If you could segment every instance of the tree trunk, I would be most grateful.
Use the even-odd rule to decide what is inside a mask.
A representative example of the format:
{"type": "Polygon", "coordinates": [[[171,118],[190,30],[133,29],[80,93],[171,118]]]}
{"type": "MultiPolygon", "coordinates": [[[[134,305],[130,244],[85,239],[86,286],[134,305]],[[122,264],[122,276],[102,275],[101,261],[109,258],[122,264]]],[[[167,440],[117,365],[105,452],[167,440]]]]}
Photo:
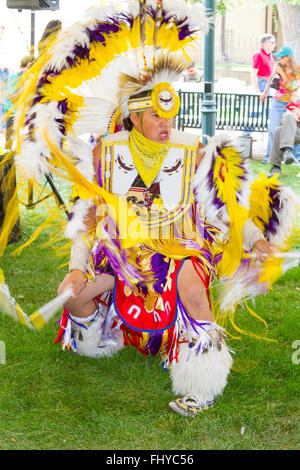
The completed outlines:
{"type": "Polygon", "coordinates": [[[298,64],[300,64],[300,5],[293,5],[283,0],[279,0],[277,4],[278,13],[282,28],[283,39],[284,45],[288,45],[294,48],[295,53],[295,57],[298,64]]]}

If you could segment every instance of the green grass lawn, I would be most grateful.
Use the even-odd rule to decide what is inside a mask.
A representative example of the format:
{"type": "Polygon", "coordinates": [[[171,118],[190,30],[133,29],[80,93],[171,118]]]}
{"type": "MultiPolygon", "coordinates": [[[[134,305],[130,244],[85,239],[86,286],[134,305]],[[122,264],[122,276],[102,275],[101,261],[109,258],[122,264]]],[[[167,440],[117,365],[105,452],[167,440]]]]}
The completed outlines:
{"type": "MultiPolygon", "coordinates": [[[[4,341],[6,349],[6,364],[0,364],[0,450],[29,449],[95,449],[164,450],[261,449],[299,449],[299,411],[300,362],[300,354],[293,346],[297,340],[300,348],[300,267],[288,271],[267,295],[257,298],[255,310],[268,321],[269,335],[275,342],[262,341],[246,336],[238,340],[229,340],[229,345],[235,352],[234,370],[230,374],[223,396],[218,399],[214,407],[193,419],[180,417],[169,410],[168,403],[173,398],[169,374],[162,369],[158,358],[145,358],[133,348],[126,348],[114,357],[98,360],[74,355],[53,344],[57,334],[59,313],[39,332],[32,331],[15,322],[9,317],[0,314],[0,340],[4,341]]],[[[60,268],[62,260],[54,256],[52,249],[43,247],[50,234],[46,230],[35,242],[15,258],[11,253],[21,242],[9,246],[3,256],[0,263],[13,296],[28,315],[56,296],[57,285],[63,278],[67,268],[60,268]]],[[[35,211],[22,210],[23,243],[31,234],[39,222],[31,218],[42,210],[39,205],[35,211]]],[[[264,333],[263,325],[251,318],[243,309],[237,309],[236,322],[242,327],[264,333]]],[[[300,194],[300,178],[296,178],[297,168],[291,166],[283,168],[282,180],[300,194]]],[[[252,172],[258,173],[270,167],[251,161],[252,172]]]]}

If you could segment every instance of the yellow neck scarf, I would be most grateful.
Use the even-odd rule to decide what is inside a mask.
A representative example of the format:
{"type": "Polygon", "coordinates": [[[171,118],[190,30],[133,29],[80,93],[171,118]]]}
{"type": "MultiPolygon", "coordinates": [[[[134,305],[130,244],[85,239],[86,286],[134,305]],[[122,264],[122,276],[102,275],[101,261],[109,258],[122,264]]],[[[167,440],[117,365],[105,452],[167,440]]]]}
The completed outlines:
{"type": "Polygon", "coordinates": [[[153,142],[145,137],[133,127],[129,137],[129,146],[133,159],[134,164],[139,174],[147,187],[152,183],[160,170],[163,161],[169,150],[169,143],[164,144],[153,142]]]}

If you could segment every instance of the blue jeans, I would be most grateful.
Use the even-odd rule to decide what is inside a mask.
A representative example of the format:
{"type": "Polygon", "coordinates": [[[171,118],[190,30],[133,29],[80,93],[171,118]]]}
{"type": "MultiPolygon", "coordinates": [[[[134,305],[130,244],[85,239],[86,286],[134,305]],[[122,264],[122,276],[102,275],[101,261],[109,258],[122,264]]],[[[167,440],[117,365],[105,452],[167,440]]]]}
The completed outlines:
{"type": "Polygon", "coordinates": [[[273,98],[270,109],[269,115],[268,136],[267,153],[265,157],[265,159],[269,157],[271,149],[275,131],[278,126],[283,115],[287,110],[286,107],[288,103],[280,101],[274,98],[273,98]]]}
{"type": "Polygon", "coordinates": [[[299,163],[300,163],[300,145],[298,144],[294,146],[294,154],[299,163]]]}
{"type": "MultiPolygon", "coordinates": [[[[258,87],[261,93],[263,93],[265,89],[268,82],[268,79],[262,77],[258,77],[257,80],[258,87]]],[[[247,127],[243,133],[243,136],[250,136],[250,133],[253,129],[249,127],[248,129],[247,127]]],[[[260,114],[258,113],[249,113],[249,117],[256,117],[260,114]]],[[[268,92],[268,97],[270,93],[270,89],[268,92]]]]}
{"type": "MultiPolygon", "coordinates": [[[[259,76],[257,81],[258,87],[261,93],[263,93],[265,89],[268,82],[268,79],[266,78],[260,77],[259,76]]],[[[268,92],[268,96],[270,93],[270,89],[268,92]]]]}

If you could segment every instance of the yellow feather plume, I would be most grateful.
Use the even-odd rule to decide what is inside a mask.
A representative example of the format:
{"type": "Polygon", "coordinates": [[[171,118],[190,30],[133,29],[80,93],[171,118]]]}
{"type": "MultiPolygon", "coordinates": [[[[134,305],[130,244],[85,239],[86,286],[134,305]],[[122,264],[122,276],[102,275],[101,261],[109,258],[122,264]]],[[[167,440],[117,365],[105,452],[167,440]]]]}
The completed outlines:
{"type": "Polygon", "coordinates": [[[249,215],[248,209],[240,205],[237,200],[237,192],[241,187],[242,182],[241,178],[244,174],[245,170],[241,167],[242,159],[241,154],[231,147],[225,147],[216,158],[214,170],[214,181],[217,191],[217,195],[220,200],[226,204],[227,209],[230,222],[228,241],[223,248],[223,255],[218,267],[220,275],[231,276],[237,269],[241,260],[243,249],[243,237],[242,233],[243,227],[249,215]]]}
{"type": "Polygon", "coordinates": [[[279,188],[280,184],[278,180],[278,175],[275,175],[269,178],[264,174],[260,174],[258,179],[254,180],[250,187],[251,191],[249,199],[250,207],[250,211],[249,216],[258,227],[263,233],[265,231],[265,227],[269,222],[272,212],[271,206],[272,200],[270,194],[271,189],[275,190],[279,188]]]}

